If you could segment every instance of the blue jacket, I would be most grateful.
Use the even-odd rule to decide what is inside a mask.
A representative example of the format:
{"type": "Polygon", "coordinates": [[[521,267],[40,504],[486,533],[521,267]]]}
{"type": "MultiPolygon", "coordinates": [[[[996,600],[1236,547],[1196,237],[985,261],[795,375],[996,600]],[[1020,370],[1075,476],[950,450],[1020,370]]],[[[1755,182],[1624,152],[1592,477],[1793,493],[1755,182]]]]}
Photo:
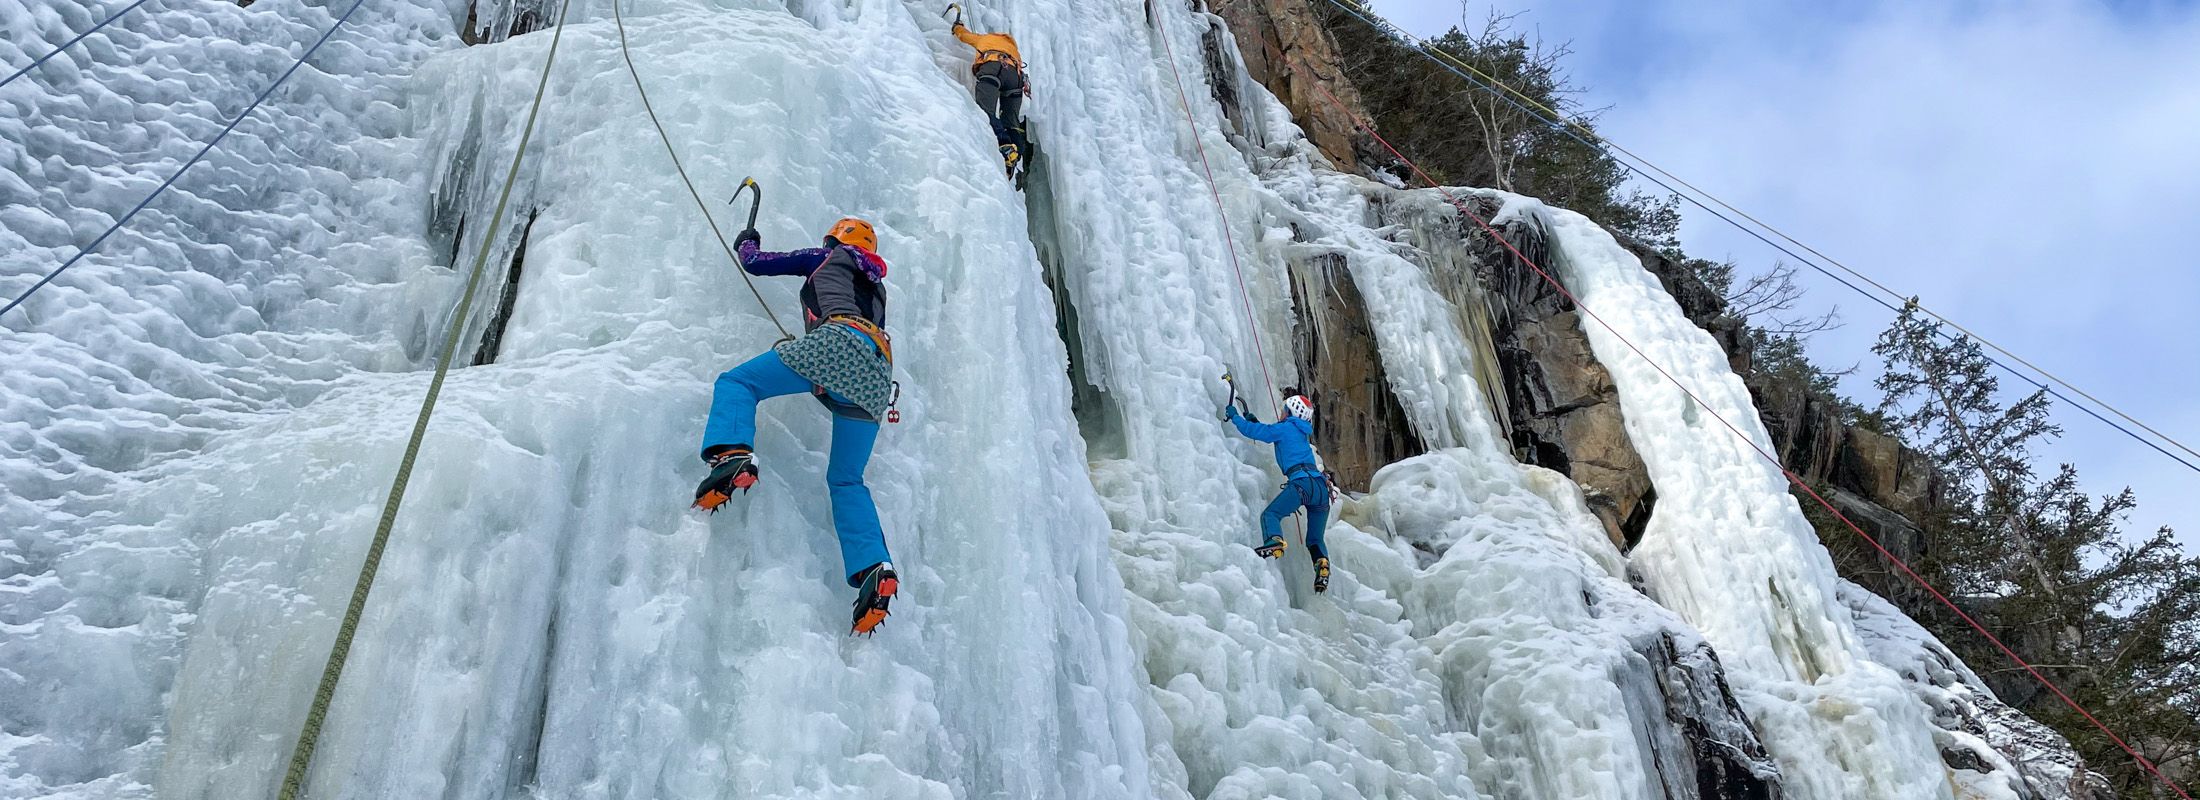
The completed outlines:
{"type": "Polygon", "coordinates": [[[1244,418],[1234,406],[1228,408],[1228,416],[1241,434],[1259,441],[1272,443],[1279,468],[1289,477],[1302,477],[1320,474],[1311,441],[1313,427],[1310,422],[1294,417],[1286,417],[1277,423],[1261,423],[1244,418]]]}

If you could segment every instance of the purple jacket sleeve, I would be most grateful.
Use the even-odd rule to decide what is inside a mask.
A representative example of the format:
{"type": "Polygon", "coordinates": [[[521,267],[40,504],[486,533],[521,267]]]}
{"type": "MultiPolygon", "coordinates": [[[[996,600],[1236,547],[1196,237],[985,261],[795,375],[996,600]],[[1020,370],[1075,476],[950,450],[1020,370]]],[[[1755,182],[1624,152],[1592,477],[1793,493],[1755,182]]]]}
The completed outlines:
{"type": "Polygon", "coordinates": [[[831,251],[821,248],[813,248],[784,252],[762,251],[759,245],[753,242],[742,242],[738,249],[745,270],[751,274],[761,276],[807,276],[822,264],[831,251]]]}

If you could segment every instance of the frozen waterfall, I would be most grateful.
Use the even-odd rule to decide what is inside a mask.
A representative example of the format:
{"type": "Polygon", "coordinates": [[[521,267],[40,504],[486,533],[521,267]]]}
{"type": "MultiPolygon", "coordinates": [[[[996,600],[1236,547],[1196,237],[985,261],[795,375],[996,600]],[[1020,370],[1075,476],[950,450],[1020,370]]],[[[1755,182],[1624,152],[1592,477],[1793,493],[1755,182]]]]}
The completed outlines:
{"type": "MultiPolygon", "coordinates": [[[[1335,173],[1212,34],[1221,20],[1178,1],[967,2],[971,26],[1016,34],[1035,86],[1026,110],[1043,154],[1026,194],[1004,181],[985,119],[970,101],[966,52],[928,1],[628,0],[633,55],[671,138],[708,198],[753,175],[766,189],[759,226],[768,247],[806,246],[842,214],[873,220],[887,259],[904,423],[886,427],[869,474],[905,586],[879,637],[853,640],[823,489],[825,411],[797,397],[763,406],[760,488],[709,519],[686,512],[711,378],[777,338],[676,177],[626,73],[607,0],[577,0],[475,314],[450,318],[532,98],[549,31],[468,47],[465,0],[374,2],[234,136],[116,239],[0,324],[0,796],[15,798],[272,797],[444,334],[466,333],[312,768],[312,796],[356,798],[1697,798],[1702,758],[1801,800],[1993,797],[1941,765],[1925,692],[1873,655],[1825,555],[1774,471],[1604,330],[1589,328],[1661,495],[1643,545],[1622,555],[1564,475],[1516,462],[1476,377],[1484,372],[1428,257],[1377,221],[1373,198],[1445,218],[1444,198],[1335,173]],[[1254,518],[1281,479],[1265,449],[1218,422],[1222,372],[1294,382],[1290,263],[1337,254],[1370,307],[1388,387],[1431,452],[1385,467],[1330,528],[1337,582],[1317,596],[1298,547],[1278,565],[1253,556],[1254,518]],[[1675,716],[1700,713],[1706,741],[1686,741],[1675,716]],[[1225,109],[1208,81],[1238,87],[1225,109]]],[[[320,2],[153,3],[0,94],[0,292],[12,297],[138,200],[334,20],[320,2]]],[[[1765,434],[1722,353],[1606,234],[1570,212],[1490,194],[1544,223],[1582,300],[1760,442],[1765,434]]],[[[0,57],[22,64],[126,4],[0,0],[0,57]]],[[[792,324],[797,283],[759,278],[770,311],[792,324]]]]}

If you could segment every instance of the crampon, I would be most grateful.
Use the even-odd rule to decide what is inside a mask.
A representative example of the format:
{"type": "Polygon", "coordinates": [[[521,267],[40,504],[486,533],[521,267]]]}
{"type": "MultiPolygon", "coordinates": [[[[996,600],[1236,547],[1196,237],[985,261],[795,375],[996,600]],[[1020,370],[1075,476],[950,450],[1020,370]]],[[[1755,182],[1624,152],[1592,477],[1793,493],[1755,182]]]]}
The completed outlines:
{"type": "Polygon", "coordinates": [[[883,562],[866,571],[860,583],[859,596],[855,602],[851,635],[871,635],[889,615],[889,603],[898,590],[898,576],[890,562],[883,562]]]}
{"type": "Polygon", "coordinates": [[[735,490],[746,492],[754,486],[759,476],[752,452],[745,448],[732,447],[716,452],[707,458],[712,470],[708,477],[698,486],[693,507],[713,513],[729,500],[735,490]]]}

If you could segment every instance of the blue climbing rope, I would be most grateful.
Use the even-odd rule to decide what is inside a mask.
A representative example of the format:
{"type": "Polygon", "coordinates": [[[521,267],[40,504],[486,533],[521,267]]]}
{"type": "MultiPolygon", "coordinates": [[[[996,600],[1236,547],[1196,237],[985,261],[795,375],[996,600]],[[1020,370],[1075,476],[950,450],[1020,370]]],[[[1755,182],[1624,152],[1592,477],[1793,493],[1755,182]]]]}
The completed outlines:
{"type": "Polygon", "coordinates": [[[25,303],[29,296],[50,283],[63,272],[91,253],[167,190],[188,170],[202,159],[278,88],[284,83],[324,44],[342,27],[363,4],[364,0],[355,0],[351,7],[326,31],[275,81],[268,86],[241,112],[232,119],[194,155],[137,205],[118,219],[90,243],[0,309],[1,316],[25,303]]]}
{"type": "Polygon", "coordinates": [[[6,79],[0,79],[1,88],[30,72],[46,62],[129,12],[146,3],[149,0],[137,0],[131,4],[75,36],[52,51],[36,58],[28,65],[11,74],[6,79]]]}

